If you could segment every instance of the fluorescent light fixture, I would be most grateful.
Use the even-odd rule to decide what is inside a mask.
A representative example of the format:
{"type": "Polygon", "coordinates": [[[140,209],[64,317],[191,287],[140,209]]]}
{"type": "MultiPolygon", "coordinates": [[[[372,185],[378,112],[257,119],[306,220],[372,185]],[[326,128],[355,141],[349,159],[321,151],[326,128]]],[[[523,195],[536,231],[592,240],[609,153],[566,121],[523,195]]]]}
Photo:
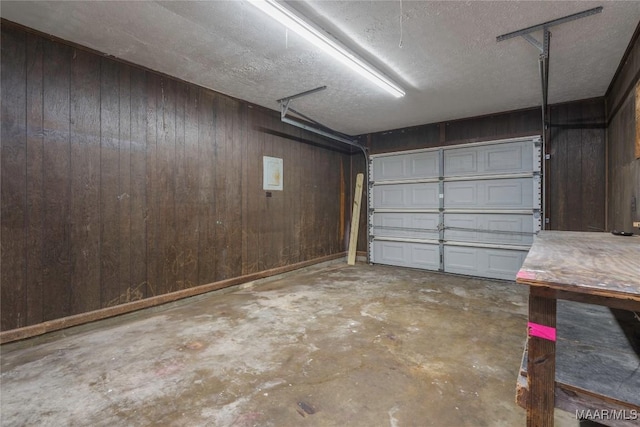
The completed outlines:
{"type": "Polygon", "coordinates": [[[280,23],[327,53],[334,58],[337,59],[379,87],[385,90],[396,97],[402,97],[406,94],[402,88],[380,72],[364,61],[349,51],[324,32],[316,28],[282,4],[274,0],[249,0],[253,5],[280,23]]]}

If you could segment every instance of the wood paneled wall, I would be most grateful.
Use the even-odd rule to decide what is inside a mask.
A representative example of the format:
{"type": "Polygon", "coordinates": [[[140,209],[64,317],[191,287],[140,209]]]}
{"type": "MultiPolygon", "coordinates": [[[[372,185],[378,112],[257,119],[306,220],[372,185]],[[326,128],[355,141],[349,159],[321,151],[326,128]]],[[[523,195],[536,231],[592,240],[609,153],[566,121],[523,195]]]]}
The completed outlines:
{"type": "MultiPolygon", "coordinates": [[[[605,195],[605,139],[604,100],[601,98],[550,106],[550,137],[546,150],[552,155],[548,164],[546,189],[548,204],[547,215],[550,220],[547,228],[559,230],[574,230],[591,231],[604,229],[605,195]]],[[[368,147],[371,154],[460,144],[532,135],[540,135],[542,131],[540,108],[528,109],[439,123],[430,124],[360,136],[360,141],[368,147]]],[[[353,163],[354,173],[364,169],[364,164],[357,158],[353,163]]],[[[366,250],[365,229],[362,229],[359,250],[366,250]]]]}
{"type": "Polygon", "coordinates": [[[606,99],[606,106],[608,122],[607,136],[608,140],[607,158],[608,174],[608,229],[638,232],[633,226],[633,221],[640,221],[640,159],[636,158],[635,149],[636,140],[639,136],[638,132],[637,113],[638,109],[636,91],[639,83],[640,69],[640,23],[631,41],[614,79],[607,92],[606,99]]]}
{"type": "Polygon", "coordinates": [[[70,45],[48,39],[2,21],[1,182],[1,326],[3,331],[129,302],[344,251],[345,222],[348,217],[350,154],[314,135],[282,124],[276,113],[70,45]],[[268,198],[262,188],[262,155],[281,157],[284,162],[284,191],[273,191],[268,198]]]}
{"type": "Polygon", "coordinates": [[[606,124],[603,98],[588,100],[550,106],[550,119],[549,144],[547,148],[550,158],[547,164],[547,216],[549,220],[548,228],[554,230],[581,231],[603,231],[605,227],[606,124]]]}

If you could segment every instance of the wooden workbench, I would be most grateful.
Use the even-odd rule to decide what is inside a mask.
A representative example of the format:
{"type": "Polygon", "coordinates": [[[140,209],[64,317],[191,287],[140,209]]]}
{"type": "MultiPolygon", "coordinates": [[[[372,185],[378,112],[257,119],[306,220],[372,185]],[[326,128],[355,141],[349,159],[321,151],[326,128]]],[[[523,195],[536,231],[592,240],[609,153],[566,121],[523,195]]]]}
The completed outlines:
{"type": "Polygon", "coordinates": [[[530,286],[526,367],[521,374],[526,377],[526,385],[519,381],[517,397],[527,407],[527,426],[553,426],[553,408],[565,392],[576,402],[582,402],[584,408],[617,410],[640,411],[640,360],[633,342],[625,338],[623,331],[608,310],[594,309],[589,313],[584,304],[560,304],[559,333],[575,336],[565,336],[558,346],[558,357],[568,357],[558,366],[563,368],[556,377],[556,340],[562,338],[556,332],[556,308],[558,299],[605,306],[640,313],[640,237],[615,236],[608,233],[596,233],[543,231],[538,234],[515,282],[530,286]],[[624,353],[624,370],[617,356],[624,353]],[[607,341],[610,345],[593,345],[607,341]]]}

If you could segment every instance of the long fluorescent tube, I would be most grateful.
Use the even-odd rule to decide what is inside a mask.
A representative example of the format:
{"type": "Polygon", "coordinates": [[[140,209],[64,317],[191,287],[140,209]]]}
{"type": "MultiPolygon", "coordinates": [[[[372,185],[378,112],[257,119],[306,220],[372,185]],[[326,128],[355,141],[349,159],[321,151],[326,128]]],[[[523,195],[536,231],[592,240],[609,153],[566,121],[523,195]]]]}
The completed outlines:
{"type": "Polygon", "coordinates": [[[396,97],[402,97],[406,94],[403,89],[370,65],[359,58],[335,41],[328,35],[313,26],[281,4],[274,0],[249,0],[253,5],[271,17],[327,53],[334,58],[337,59],[379,87],[385,90],[396,97]]]}

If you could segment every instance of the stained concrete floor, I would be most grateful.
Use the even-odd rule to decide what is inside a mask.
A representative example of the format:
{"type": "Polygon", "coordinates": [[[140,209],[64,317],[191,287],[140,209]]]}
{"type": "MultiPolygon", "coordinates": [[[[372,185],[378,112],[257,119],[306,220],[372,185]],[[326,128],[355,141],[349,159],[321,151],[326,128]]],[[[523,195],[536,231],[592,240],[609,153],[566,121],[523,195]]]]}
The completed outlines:
{"type": "MultiPolygon", "coordinates": [[[[358,265],[353,267],[335,263],[303,270],[279,278],[195,298],[3,346],[1,350],[0,413],[2,426],[152,426],[391,426],[525,426],[525,411],[514,404],[514,390],[526,329],[526,288],[508,282],[485,280],[383,266],[358,265]]],[[[556,410],[556,426],[578,426],[572,415],[556,410]]]]}

